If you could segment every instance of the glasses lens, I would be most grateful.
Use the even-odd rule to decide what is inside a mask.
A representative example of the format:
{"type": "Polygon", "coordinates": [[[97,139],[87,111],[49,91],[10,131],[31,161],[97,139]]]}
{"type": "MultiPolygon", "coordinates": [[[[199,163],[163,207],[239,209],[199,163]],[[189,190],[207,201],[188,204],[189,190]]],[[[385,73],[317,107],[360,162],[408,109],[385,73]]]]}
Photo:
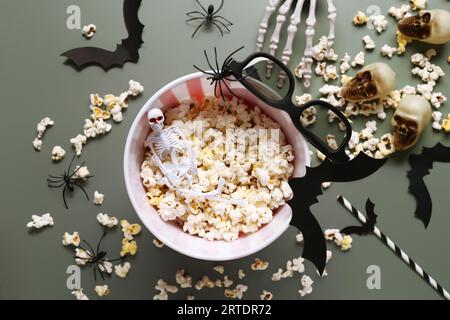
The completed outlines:
{"type": "Polygon", "coordinates": [[[270,101],[275,102],[281,101],[283,99],[288,95],[290,85],[289,80],[281,66],[273,61],[263,57],[259,57],[252,60],[243,70],[242,74],[248,85],[252,86],[259,94],[261,96],[270,101]]]}
{"type": "Polygon", "coordinates": [[[323,106],[317,105],[304,110],[301,115],[300,121],[305,128],[318,139],[323,142],[328,151],[332,152],[339,148],[339,146],[343,144],[346,136],[346,128],[344,124],[333,111],[323,106]]]}

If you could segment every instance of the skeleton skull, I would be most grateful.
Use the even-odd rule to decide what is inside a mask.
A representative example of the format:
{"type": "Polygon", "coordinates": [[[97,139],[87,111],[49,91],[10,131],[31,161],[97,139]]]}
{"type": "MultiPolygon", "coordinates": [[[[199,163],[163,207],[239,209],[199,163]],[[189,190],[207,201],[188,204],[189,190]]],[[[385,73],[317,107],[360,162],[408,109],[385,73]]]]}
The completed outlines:
{"type": "Polygon", "coordinates": [[[398,26],[398,30],[404,35],[410,38],[432,44],[443,44],[450,41],[450,12],[440,9],[439,9],[425,11],[425,10],[420,11],[417,16],[407,17],[399,21],[398,26]]]}
{"type": "Polygon", "coordinates": [[[165,118],[163,113],[162,112],[159,108],[154,108],[149,111],[147,115],[149,124],[153,131],[160,131],[164,128],[164,124],[165,118]]]}
{"type": "Polygon", "coordinates": [[[395,82],[396,74],[386,63],[374,63],[369,65],[368,65],[355,75],[356,76],[345,84],[342,89],[342,97],[346,100],[352,102],[359,102],[376,99],[385,96],[393,90],[395,89],[395,82]]]}
{"type": "Polygon", "coordinates": [[[431,119],[431,107],[428,101],[424,97],[416,95],[406,95],[400,102],[392,118],[391,123],[394,129],[394,144],[396,149],[401,151],[412,147],[417,141],[422,131],[429,123],[431,119]]]}

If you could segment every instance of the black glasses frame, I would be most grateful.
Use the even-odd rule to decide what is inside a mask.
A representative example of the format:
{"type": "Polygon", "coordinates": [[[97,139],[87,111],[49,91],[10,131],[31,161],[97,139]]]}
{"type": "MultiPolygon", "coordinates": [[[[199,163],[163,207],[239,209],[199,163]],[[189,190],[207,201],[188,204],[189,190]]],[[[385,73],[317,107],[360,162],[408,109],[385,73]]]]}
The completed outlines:
{"type": "Polygon", "coordinates": [[[292,73],[285,64],[270,54],[260,52],[249,55],[244,61],[239,62],[229,57],[224,65],[222,72],[226,80],[228,76],[233,76],[248,90],[259,99],[270,106],[284,111],[289,115],[293,123],[297,129],[310,143],[327,157],[332,162],[340,163],[349,161],[349,158],[345,152],[345,148],[350,140],[352,133],[352,128],[350,122],[340,110],[324,100],[313,100],[301,106],[297,106],[293,104],[292,100],[295,87],[295,79],[292,73]],[[276,100],[270,99],[246,80],[247,76],[243,76],[243,71],[246,67],[250,67],[249,63],[259,58],[265,58],[269,60],[269,63],[275,63],[286,75],[289,87],[286,96],[276,100]],[[326,144],[320,138],[303,126],[300,120],[302,113],[310,107],[322,107],[332,111],[344,124],[346,129],[346,134],[344,139],[336,150],[330,150],[326,144]]]}

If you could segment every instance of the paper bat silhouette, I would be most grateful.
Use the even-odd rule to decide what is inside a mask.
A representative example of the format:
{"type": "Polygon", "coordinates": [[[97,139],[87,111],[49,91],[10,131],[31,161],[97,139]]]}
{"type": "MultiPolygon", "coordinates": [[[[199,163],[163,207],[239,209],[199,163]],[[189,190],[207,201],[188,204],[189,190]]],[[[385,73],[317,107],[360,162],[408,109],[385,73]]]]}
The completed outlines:
{"type": "Polygon", "coordinates": [[[372,232],[373,228],[376,224],[377,220],[377,216],[374,210],[375,205],[371,201],[370,199],[367,199],[366,204],[366,223],[365,223],[361,226],[351,226],[341,229],[341,233],[348,235],[355,234],[362,235],[366,235],[372,232]]]}
{"type": "Polygon", "coordinates": [[[369,176],[375,172],[384,165],[387,159],[373,159],[361,151],[353,160],[341,163],[334,163],[327,159],[318,167],[308,168],[304,177],[291,179],[289,183],[294,193],[293,198],[288,203],[292,209],[293,215],[290,224],[298,228],[303,235],[304,241],[303,258],[310,260],[316,267],[321,275],[324,270],[326,262],[326,242],[322,228],[310,210],[311,206],[318,202],[318,196],[322,194],[321,184],[324,182],[347,182],[359,180],[369,176]]]}
{"type": "Polygon", "coordinates": [[[80,70],[92,65],[99,65],[106,71],[107,71],[115,67],[121,67],[127,62],[137,63],[139,59],[139,49],[143,43],[142,36],[144,25],[139,21],[138,12],[142,0],[124,0],[123,9],[124,20],[128,33],[128,38],[122,40],[121,44],[118,44],[115,51],[109,51],[101,48],[93,47],[84,47],[72,49],[61,54],[61,56],[67,57],[66,63],[80,70]]]}
{"type": "Polygon", "coordinates": [[[415,197],[417,204],[415,212],[415,217],[422,221],[427,229],[431,218],[432,210],[432,201],[427,187],[424,181],[424,176],[428,175],[433,167],[433,162],[441,162],[450,163],[450,147],[445,146],[438,142],[434,147],[430,148],[424,147],[421,154],[415,155],[410,155],[409,162],[411,166],[411,170],[408,171],[407,176],[409,180],[409,192],[415,197]]]}

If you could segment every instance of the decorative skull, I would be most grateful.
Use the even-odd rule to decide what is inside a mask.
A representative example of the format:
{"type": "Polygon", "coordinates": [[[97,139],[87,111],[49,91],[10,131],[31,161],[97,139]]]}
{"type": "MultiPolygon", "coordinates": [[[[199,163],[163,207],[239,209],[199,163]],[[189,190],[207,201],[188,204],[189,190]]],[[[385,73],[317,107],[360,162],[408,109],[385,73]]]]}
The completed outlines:
{"type": "Polygon", "coordinates": [[[398,30],[404,35],[412,39],[421,41],[432,44],[443,44],[450,41],[450,12],[440,9],[436,9],[434,10],[423,10],[418,13],[418,15],[404,18],[398,22],[398,30]]]}
{"type": "Polygon", "coordinates": [[[424,128],[427,127],[431,119],[431,115],[432,111],[429,102],[424,97],[416,95],[407,95],[402,99],[393,115],[391,122],[394,130],[394,145],[397,150],[405,150],[413,146],[417,141],[424,128]]]}
{"type": "Polygon", "coordinates": [[[155,131],[160,131],[164,128],[164,124],[165,118],[163,112],[158,108],[154,108],[149,111],[147,115],[149,124],[152,130],[155,131]]]}
{"type": "Polygon", "coordinates": [[[390,66],[384,63],[374,63],[368,65],[355,75],[356,76],[345,84],[342,89],[342,97],[346,100],[352,102],[361,102],[375,99],[386,96],[389,93],[395,89],[396,74],[391,68],[390,66]]]}

